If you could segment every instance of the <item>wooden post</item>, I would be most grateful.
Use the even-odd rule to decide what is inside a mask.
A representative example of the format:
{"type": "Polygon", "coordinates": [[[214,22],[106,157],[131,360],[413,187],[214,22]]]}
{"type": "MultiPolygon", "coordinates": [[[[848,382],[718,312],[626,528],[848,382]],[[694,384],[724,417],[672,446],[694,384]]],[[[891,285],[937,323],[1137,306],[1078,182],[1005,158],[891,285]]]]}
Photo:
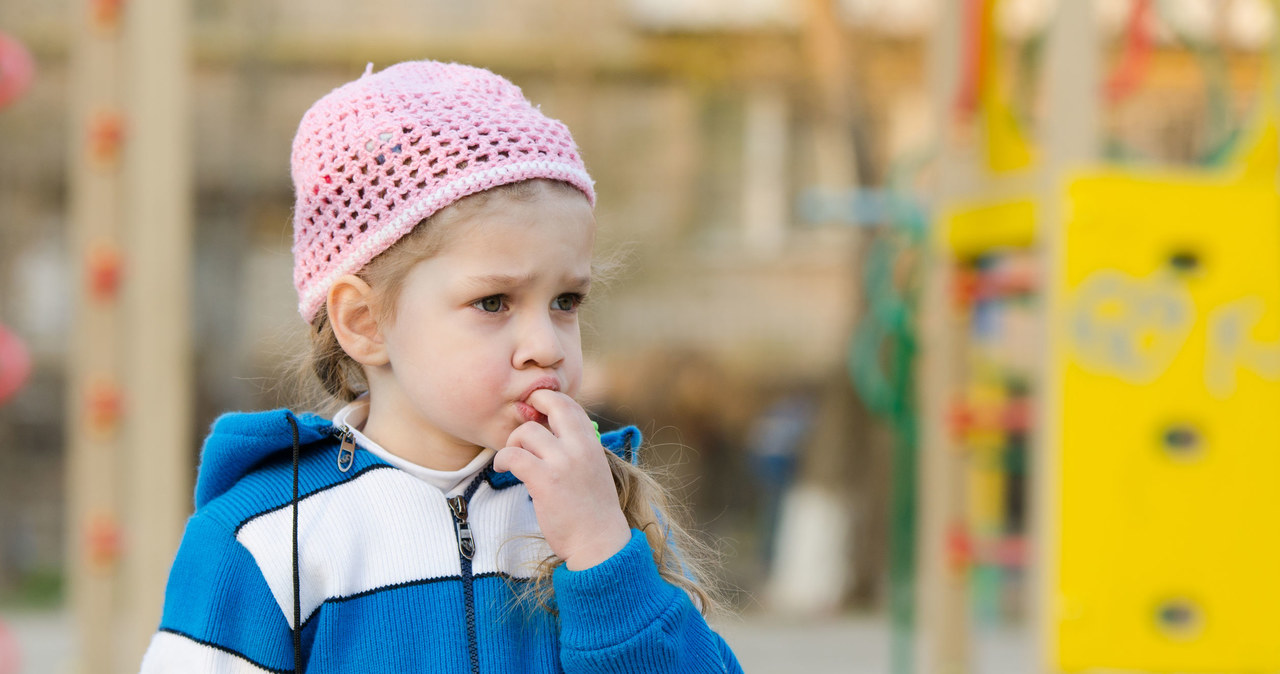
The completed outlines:
{"type": "Polygon", "coordinates": [[[71,65],[70,193],[71,247],[77,290],[69,362],[67,490],[68,497],[67,550],[68,594],[78,640],[79,672],[107,672],[113,660],[112,614],[119,583],[116,549],[120,516],[116,486],[122,442],[119,419],[123,367],[119,334],[123,321],[118,289],[122,228],[119,201],[123,179],[119,148],[122,99],[121,32],[117,18],[92,14],[90,1],[80,1],[71,65]]]}
{"type": "Polygon", "coordinates": [[[184,55],[186,3],[163,0],[105,3],[84,0],[78,4],[72,59],[70,189],[71,239],[77,289],[69,374],[67,490],[68,494],[67,555],[69,598],[78,639],[78,672],[137,672],[140,655],[158,622],[164,583],[190,499],[190,396],[188,318],[190,200],[185,103],[186,61],[184,55]]]}
{"type": "MultiPolygon", "coordinates": [[[[953,553],[947,546],[949,531],[964,518],[963,461],[949,435],[948,412],[956,381],[957,362],[954,315],[951,303],[952,269],[950,257],[933,240],[927,245],[919,312],[920,348],[917,365],[921,448],[919,467],[918,592],[917,596],[918,628],[916,671],[934,674],[949,674],[969,671],[971,658],[966,574],[953,563],[953,553]]],[[[976,182],[976,158],[960,155],[955,146],[952,106],[959,84],[962,20],[957,2],[943,2],[930,41],[930,87],[935,96],[934,117],[939,136],[938,179],[934,205],[945,204],[972,189],[976,182]]]]}
{"type": "Polygon", "coordinates": [[[1048,37],[1045,71],[1047,109],[1071,114],[1052,114],[1044,138],[1045,156],[1043,213],[1038,224],[1042,276],[1040,287],[1046,289],[1041,322],[1045,339],[1041,352],[1041,371],[1037,385],[1036,433],[1029,465],[1031,477],[1031,561],[1035,649],[1039,671],[1052,672],[1058,659],[1056,638],[1051,632],[1056,604],[1058,502],[1059,442],[1061,435],[1060,398],[1062,377],[1050,347],[1060,326],[1054,322],[1063,300],[1054,294],[1065,237],[1066,217],[1063,178],[1072,167],[1096,160],[1099,146],[1100,92],[1099,83],[1100,39],[1092,2],[1062,2],[1048,37]]]}
{"type": "Polygon", "coordinates": [[[158,625],[168,571],[191,506],[192,394],[190,334],[192,257],[191,242],[191,166],[188,105],[187,2],[171,0],[129,0],[126,21],[127,113],[131,131],[125,150],[125,236],[130,272],[123,291],[127,317],[125,351],[128,366],[124,380],[131,404],[124,428],[125,448],[122,509],[126,536],[123,585],[129,600],[120,604],[123,628],[120,671],[135,671],[145,646],[158,625]]]}

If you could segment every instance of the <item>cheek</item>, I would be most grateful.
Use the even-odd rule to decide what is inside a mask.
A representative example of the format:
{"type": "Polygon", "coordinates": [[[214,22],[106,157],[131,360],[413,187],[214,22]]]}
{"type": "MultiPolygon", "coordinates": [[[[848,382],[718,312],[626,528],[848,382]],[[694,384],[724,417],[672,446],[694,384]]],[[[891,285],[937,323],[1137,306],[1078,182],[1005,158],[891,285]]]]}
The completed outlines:
{"type": "Polygon", "coordinates": [[[396,335],[392,365],[401,369],[401,376],[406,377],[408,386],[425,390],[438,388],[457,396],[467,395],[474,387],[472,381],[491,377],[495,369],[492,358],[487,356],[487,342],[438,318],[429,318],[420,322],[403,324],[405,329],[396,335]]]}
{"type": "Polygon", "coordinates": [[[574,398],[580,388],[584,366],[580,339],[575,331],[571,339],[565,342],[565,359],[561,369],[563,375],[565,379],[566,388],[565,393],[574,398]]]}
{"type": "Polygon", "coordinates": [[[449,340],[448,346],[441,349],[441,357],[437,360],[439,367],[448,373],[449,384],[460,396],[481,397],[490,391],[502,389],[509,375],[511,356],[499,341],[472,334],[449,340]]]}
{"type": "Polygon", "coordinates": [[[491,414],[499,401],[504,382],[498,369],[486,363],[473,361],[463,354],[459,354],[454,358],[447,358],[436,361],[426,374],[409,385],[416,390],[416,396],[424,408],[433,410],[443,424],[472,423],[491,414]]]}

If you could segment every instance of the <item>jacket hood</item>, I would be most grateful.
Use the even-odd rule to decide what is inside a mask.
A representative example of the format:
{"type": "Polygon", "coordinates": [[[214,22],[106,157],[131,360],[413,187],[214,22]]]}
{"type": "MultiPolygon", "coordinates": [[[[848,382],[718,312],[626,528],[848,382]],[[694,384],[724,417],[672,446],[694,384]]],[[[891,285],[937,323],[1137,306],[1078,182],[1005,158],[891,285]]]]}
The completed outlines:
{"type": "Polygon", "coordinates": [[[201,460],[195,491],[195,507],[199,509],[229,489],[265,459],[279,452],[291,452],[294,443],[293,428],[296,422],[298,434],[297,443],[301,446],[332,436],[335,428],[329,419],[310,413],[296,415],[286,408],[269,411],[250,413],[233,412],[225,414],[215,421],[202,449],[201,460]]]}
{"type": "MultiPolygon", "coordinates": [[[[195,492],[195,507],[199,509],[228,490],[263,461],[275,454],[291,452],[294,444],[293,429],[296,424],[298,434],[297,441],[299,447],[336,435],[336,429],[331,420],[312,413],[296,414],[286,408],[254,413],[236,412],[224,414],[215,421],[203,447],[195,492]]],[[[642,442],[641,432],[634,425],[601,434],[601,444],[619,457],[634,464],[638,462],[638,450],[642,442]]],[[[512,473],[499,473],[491,476],[496,483],[519,482],[512,473]]]]}

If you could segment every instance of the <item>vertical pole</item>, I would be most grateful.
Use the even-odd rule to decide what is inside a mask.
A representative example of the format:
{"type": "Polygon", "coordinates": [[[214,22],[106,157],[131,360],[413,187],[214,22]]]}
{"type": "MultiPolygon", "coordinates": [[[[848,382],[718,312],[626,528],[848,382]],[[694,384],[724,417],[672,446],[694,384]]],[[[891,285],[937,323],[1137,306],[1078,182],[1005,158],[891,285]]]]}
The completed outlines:
{"type": "Polygon", "coordinates": [[[117,291],[120,272],[122,226],[119,199],[123,177],[119,151],[123,132],[121,125],[122,34],[114,16],[94,12],[94,2],[80,0],[73,10],[76,35],[71,60],[70,196],[71,244],[76,294],[69,364],[67,492],[68,496],[67,559],[69,595],[78,641],[79,672],[107,672],[113,661],[113,605],[119,593],[117,553],[119,510],[116,475],[123,443],[120,433],[121,381],[124,370],[119,332],[124,321],[117,291]]]}
{"type": "MultiPolygon", "coordinates": [[[[967,607],[967,580],[965,570],[957,565],[948,543],[951,532],[964,515],[963,462],[949,435],[948,411],[956,380],[955,323],[950,297],[952,266],[949,254],[941,249],[935,238],[927,243],[919,312],[920,348],[918,362],[921,453],[919,464],[919,592],[916,605],[919,614],[918,671],[945,674],[968,672],[971,666],[970,632],[967,607]]],[[[960,79],[962,52],[960,39],[964,24],[959,2],[942,2],[930,42],[930,88],[934,93],[934,115],[939,147],[935,206],[954,200],[975,184],[975,158],[956,149],[952,109],[960,79]]]]}
{"type": "Polygon", "coordinates": [[[1099,34],[1092,2],[1062,2],[1048,37],[1045,72],[1047,110],[1067,111],[1071,114],[1053,114],[1045,131],[1044,210],[1040,220],[1041,287],[1046,289],[1043,320],[1045,339],[1038,387],[1037,432],[1030,464],[1034,494],[1031,536],[1035,574],[1032,582],[1037,646],[1042,671],[1053,672],[1059,659],[1056,629],[1058,608],[1056,602],[1058,546],[1059,498],[1057,477],[1060,473],[1061,399],[1062,376],[1054,345],[1063,329],[1057,322],[1063,302],[1054,294],[1062,262],[1067,219],[1063,176],[1072,167],[1097,159],[1099,142],[1099,34]]]}
{"type": "Polygon", "coordinates": [[[125,386],[132,404],[124,426],[125,446],[122,507],[128,544],[123,557],[123,584],[129,601],[121,603],[122,628],[119,671],[135,671],[145,646],[158,625],[166,579],[191,503],[191,361],[189,332],[191,257],[191,185],[188,121],[187,1],[183,0],[130,0],[125,20],[126,113],[130,121],[130,141],[125,150],[124,239],[129,255],[130,274],[124,286],[124,303],[129,319],[127,325],[125,386]]]}
{"type": "MultiPolygon", "coordinates": [[[[1046,102],[1049,110],[1070,110],[1072,114],[1052,115],[1044,133],[1047,168],[1059,170],[1095,160],[1098,155],[1100,117],[1099,94],[1100,40],[1092,3],[1069,3],[1060,7],[1049,33],[1045,66],[1046,102]]],[[[1060,174],[1048,173],[1056,185],[1060,174]]]]}
{"type": "Polygon", "coordinates": [[[188,315],[190,200],[186,123],[185,1],[96,2],[83,0],[74,6],[76,38],[72,55],[70,190],[71,246],[77,271],[68,403],[67,550],[70,601],[77,635],[76,672],[136,672],[140,656],[158,621],[167,569],[178,541],[189,498],[190,404],[188,315]]]}

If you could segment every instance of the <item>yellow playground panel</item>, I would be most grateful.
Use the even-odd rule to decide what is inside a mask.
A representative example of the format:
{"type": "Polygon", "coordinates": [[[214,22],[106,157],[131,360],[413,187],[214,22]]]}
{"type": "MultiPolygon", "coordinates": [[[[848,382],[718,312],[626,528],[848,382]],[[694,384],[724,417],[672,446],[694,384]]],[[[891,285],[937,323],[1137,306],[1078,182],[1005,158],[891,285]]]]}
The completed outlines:
{"type": "Polygon", "coordinates": [[[1193,174],[1103,171],[1078,176],[1066,186],[1066,214],[1051,295],[1061,300],[1050,316],[1055,331],[1053,360],[1059,386],[1058,437],[1049,443],[1053,499],[1043,533],[1051,552],[1046,629],[1049,671],[1280,672],[1280,430],[1280,198],[1273,180],[1221,180],[1193,174]]]}

